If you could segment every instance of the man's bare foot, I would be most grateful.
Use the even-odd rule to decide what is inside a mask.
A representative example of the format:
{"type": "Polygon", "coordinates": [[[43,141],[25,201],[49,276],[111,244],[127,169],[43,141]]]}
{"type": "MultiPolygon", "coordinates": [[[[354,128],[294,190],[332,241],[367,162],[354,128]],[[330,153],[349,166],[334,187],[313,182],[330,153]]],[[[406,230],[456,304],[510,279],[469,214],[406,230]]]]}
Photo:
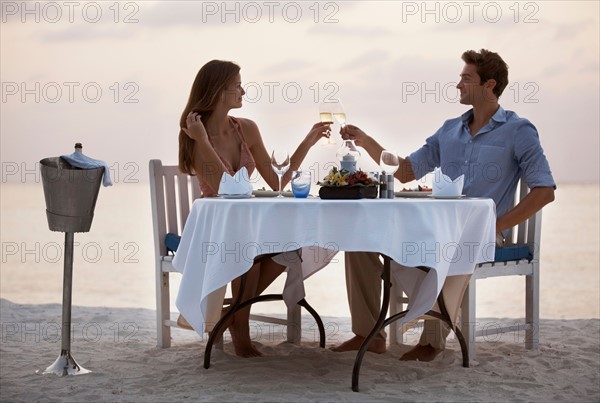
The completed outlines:
{"type": "MultiPolygon", "coordinates": [[[[357,335],[352,338],[348,340],[337,346],[331,347],[330,350],[335,352],[358,351],[365,339],[365,338],[357,335]]],[[[386,341],[382,338],[377,337],[373,339],[367,350],[367,351],[379,354],[386,353],[386,341]]]]}
{"type": "Polygon", "coordinates": [[[251,343],[247,344],[246,343],[237,345],[234,340],[234,344],[235,352],[237,356],[246,358],[253,357],[259,357],[263,355],[260,351],[257,350],[255,346],[251,343]]]}
{"type": "Polygon", "coordinates": [[[249,332],[242,330],[236,330],[233,326],[229,328],[236,355],[242,357],[258,357],[263,355],[252,343],[249,336],[249,332]]]}
{"type": "Polygon", "coordinates": [[[417,345],[410,350],[406,353],[399,359],[402,361],[412,361],[416,360],[424,362],[428,362],[434,360],[443,350],[435,348],[429,344],[425,345],[417,345]]]}

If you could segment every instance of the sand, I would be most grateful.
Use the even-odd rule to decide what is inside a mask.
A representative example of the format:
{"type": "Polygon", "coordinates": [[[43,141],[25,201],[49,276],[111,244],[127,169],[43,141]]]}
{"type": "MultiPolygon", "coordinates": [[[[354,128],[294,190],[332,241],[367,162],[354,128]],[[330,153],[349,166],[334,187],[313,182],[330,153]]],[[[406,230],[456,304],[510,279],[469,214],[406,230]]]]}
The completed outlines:
{"type": "MultiPolygon", "coordinates": [[[[560,185],[556,201],[544,209],[542,257],[540,350],[524,350],[521,334],[504,334],[500,338],[478,339],[478,355],[470,368],[462,368],[458,343],[450,336],[447,350],[432,363],[400,362],[399,358],[419,336],[411,333],[403,346],[392,346],[384,355],[367,354],[362,366],[359,394],[350,390],[354,353],[335,353],[318,347],[311,316],[303,316],[303,341],[298,346],[284,342],[285,328],[253,323],[255,341],[264,357],[244,360],[235,356],[227,337],[224,351],[213,351],[211,369],[203,369],[205,339],[190,331],[174,329],[171,349],[156,348],[154,269],[152,237],[147,183],[102,190],[92,231],[75,237],[80,244],[74,264],[72,353],[78,363],[93,373],[68,377],[35,374],[52,364],[60,353],[60,333],[63,260],[49,253],[63,243],[63,234],[48,231],[40,186],[1,185],[3,257],[0,275],[0,401],[307,401],[529,401],[600,402],[600,328],[598,208],[600,193],[598,185],[560,185]],[[124,200],[136,200],[135,208],[119,209],[124,200]],[[81,256],[87,245],[90,255],[81,256]]],[[[342,261],[317,274],[306,281],[307,300],[320,312],[327,327],[327,347],[337,344],[351,336],[342,261]]],[[[509,277],[478,281],[477,310],[480,324],[512,323],[524,315],[523,278],[509,277]]],[[[256,313],[283,313],[283,306],[276,304],[260,306],[256,313]]],[[[172,311],[177,293],[178,276],[172,276],[172,311]]],[[[279,279],[272,291],[280,291],[282,283],[279,279]]]]}
{"type": "MultiPolygon", "coordinates": [[[[462,368],[458,342],[450,336],[447,350],[432,362],[400,362],[397,358],[410,347],[403,345],[391,346],[386,354],[379,355],[368,353],[363,362],[358,393],[351,391],[351,376],[355,353],[335,353],[319,347],[314,335],[314,323],[310,316],[303,316],[303,341],[296,345],[285,342],[282,328],[253,322],[255,342],[264,356],[259,358],[243,359],[235,356],[229,338],[225,339],[224,350],[214,350],[210,369],[203,369],[205,339],[190,331],[175,329],[172,334],[173,346],[167,349],[156,348],[155,315],[153,310],[141,309],[73,306],[71,353],[78,363],[92,372],[84,375],[61,377],[36,373],[50,365],[60,353],[60,325],[62,308],[60,304],[19,305],[2,298],[0,302],[2,327],[0,392],[2,401],[289,401],[575,401],[600,401],[600,319],[542,320],[540,349],[536,351],[525,350],[517,335],[505,334],[494,340],[479,339],[477,360],[468,368],[462,368]]],[[[327,330],[327,347],[351,336],[349,318],[323,317],[327,330]]],[[[482,320],[489,323],[513,323],[514,319],[494,319],[482,320]]],[[[417,333],[408,336],[407,343],[414,343],[417,333]]]]}

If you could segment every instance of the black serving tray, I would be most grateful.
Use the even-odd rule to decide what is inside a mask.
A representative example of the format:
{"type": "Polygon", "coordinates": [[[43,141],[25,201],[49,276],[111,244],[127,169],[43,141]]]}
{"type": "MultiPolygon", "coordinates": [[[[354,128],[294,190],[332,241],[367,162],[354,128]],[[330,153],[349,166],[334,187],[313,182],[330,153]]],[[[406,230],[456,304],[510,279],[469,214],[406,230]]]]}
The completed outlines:
{"type": "Polygon", "coordinates": [[[353,199],[372,198],[376,198],[378,194],[377,186],[346,186],[338,187],[326,186],[322,186],[319,191],[319,195],[321,199],[353,199]]]}

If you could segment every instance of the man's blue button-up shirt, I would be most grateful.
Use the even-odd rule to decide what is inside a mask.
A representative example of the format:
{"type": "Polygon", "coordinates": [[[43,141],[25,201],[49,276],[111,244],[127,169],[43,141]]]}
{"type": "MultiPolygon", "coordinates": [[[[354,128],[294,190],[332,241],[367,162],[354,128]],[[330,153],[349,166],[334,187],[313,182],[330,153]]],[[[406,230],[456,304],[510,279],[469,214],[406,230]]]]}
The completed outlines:
{"type": "Polygon", "coordinates": [[[495,201],[497,215],[501,216],[513,207],[517,184],[520,178],[524,179],[529,188],[542,187],[556,187],[548,162],[541,146],[536,128],[526,119],[520,118],[516,113],[499,108],[489,122],[474,135],[470,133],[469,124],[473,115],[472,109],[457,118],[447,120],[437,132],[426,140],[426,144],[409,156],[412,168],[417,179],[432,171],[437,167],[441,167],[443,173],[453,179],[465,174],[463,194],[472,197],[489,197],[495,201]]]}

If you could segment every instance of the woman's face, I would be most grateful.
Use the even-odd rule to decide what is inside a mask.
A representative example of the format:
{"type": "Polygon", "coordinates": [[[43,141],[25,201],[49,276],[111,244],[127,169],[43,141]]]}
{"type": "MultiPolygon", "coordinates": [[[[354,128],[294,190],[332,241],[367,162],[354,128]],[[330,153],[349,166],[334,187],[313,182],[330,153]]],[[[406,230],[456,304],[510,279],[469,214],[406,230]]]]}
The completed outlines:
{"type": "Polygon", "coordinates": [[[246,93],[242,87],[241,79],[241,75],[238,73],[234,79],[226,88],[223,92],[222,100],[229,109],[239,108],[242,106],[243,96],[246,93]]]}

